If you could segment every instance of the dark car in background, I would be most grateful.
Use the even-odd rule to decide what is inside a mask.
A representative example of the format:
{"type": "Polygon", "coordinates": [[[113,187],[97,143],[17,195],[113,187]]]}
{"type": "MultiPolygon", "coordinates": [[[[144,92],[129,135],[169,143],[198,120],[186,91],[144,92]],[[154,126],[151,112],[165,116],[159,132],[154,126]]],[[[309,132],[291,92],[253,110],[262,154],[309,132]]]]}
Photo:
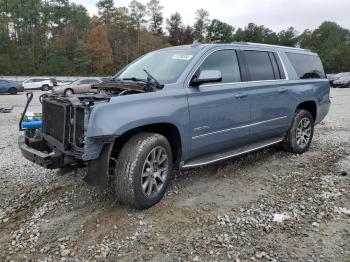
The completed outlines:
{"type": "Polygon", "coordinates": [[[333,81],[332,86],[335,88],[343,88],[350,87],[350,73],[348,76],[344,76],[339,78],[339,79],[333,81]]]}
{"type": "Polygon", "coordinates": [[[333,82],[337,79],[337,74],[328,74],[326,75],[328,80],[329,80],[330,85],[333,86],[333,82]]]}
{"type": "Polygon", "coordinates": [[[22,84],[21,84],[17,82],[12,80],[0,79],[0,93],[5,93],[16,94],[19,92],[23,92],[24,89],[22,84]]]}

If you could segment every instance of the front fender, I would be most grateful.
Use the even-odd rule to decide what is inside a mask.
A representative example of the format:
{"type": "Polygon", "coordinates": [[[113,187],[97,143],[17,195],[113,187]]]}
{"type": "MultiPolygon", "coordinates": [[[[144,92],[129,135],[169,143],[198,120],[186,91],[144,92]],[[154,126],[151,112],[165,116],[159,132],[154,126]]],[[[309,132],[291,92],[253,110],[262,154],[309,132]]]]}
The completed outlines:
{"type": "Polygon", "coordinates": [[[106,136],[120,136],[129,130],[147,125],[161,123],[167,123],[176,126],[181,136],[182,146],[184,157],[189,151],[189,121],[189,115],[187,99],[186,95],[183,89],[178,89],[174,90],[164,90],[155,92],[114,97],[107,103],[99,104],[93,107],[90,115],[86,133],[87,139],[106,136]]]}

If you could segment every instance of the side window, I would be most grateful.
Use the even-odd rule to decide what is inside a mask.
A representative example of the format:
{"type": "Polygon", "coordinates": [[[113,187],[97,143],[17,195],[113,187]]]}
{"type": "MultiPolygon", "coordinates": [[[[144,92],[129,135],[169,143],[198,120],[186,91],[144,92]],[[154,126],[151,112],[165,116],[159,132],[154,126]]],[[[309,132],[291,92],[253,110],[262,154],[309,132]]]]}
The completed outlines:
{"type": "Polygon", "coordinates": [[[241,80],[239,65],[236,53],[234,50],[221,50],[213,53],[207,57],[200,67],[200,71],[207,70],[217,70],[221,71],[222,77],[222,83],[240,82],[241,80]]]}
{"type": "Polygon", "coordinates": [[[247,65],[249,72],[251,81],[268,80],[275,80],[276,78],[274,72],[273,64],[272,63],[270,57],[269,52],[261,51],[244,51],[245,56],[247,65]]]}
{"type": "Polygon", "coordinates": [[[321,78],[326,78],[322,63],[319,57],[314,55],[308,55],[293,53],[286,53],[296,72],[300,79],[321,78]]]}
{"type": "Polygon", "coordinates": [[[91,81],[88,79],[83,79],[85,80],[81,80],[80,83],[81,84],[89,84],[91,81]]]}

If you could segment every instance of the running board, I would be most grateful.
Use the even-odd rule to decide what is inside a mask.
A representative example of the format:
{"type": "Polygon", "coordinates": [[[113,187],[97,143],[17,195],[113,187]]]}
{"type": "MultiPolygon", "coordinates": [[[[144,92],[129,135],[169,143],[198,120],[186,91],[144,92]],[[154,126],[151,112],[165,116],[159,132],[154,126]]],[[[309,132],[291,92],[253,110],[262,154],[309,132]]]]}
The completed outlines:
{"type": "Polygon", "coordinates": [[[213,155],[207,155],[203,157],[195,159],[186,163],[182,162],[181,161],[180,168],[182,169],[191,168],[205,165],[213,163],[219,161],[227,159],[241,155],[261,149],[267,147],[280,143],[284,139],[282,138],[277,138],[279,139],[273,138],[275,139],[264,140],[266,141],[256,143],[231,150],[227,150],[220,153],[217,153],[213,155]]]}

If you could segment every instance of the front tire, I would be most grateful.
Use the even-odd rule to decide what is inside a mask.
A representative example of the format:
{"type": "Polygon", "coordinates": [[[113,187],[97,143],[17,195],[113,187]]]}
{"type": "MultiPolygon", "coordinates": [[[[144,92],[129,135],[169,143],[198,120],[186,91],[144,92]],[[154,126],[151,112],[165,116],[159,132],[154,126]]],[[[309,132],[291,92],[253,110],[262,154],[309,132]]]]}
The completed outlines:
{"type": "Polygon", "coordinates": [[[48,91],[49,90],[49,86],[47,85],[43,85],[42,87],[42,91],[48,91]]]}
{"type": "Polygon", "coordinates": [[[297,109],[295,113],[290,129],[289,129],[285,139],[282,143],[282,148],[287,151],[293,153],[297,154],[301,154],[307,151],[311,143],[313,137],[314,129],[314,119],[309,111],[297,109]]]}
{"type": "Polygon", "coordinates": [[[117,160],[114,175],[114,185],[115,193],[119,201],[139,209],[146,209],[158,203],[164,195],[168,187],[171,177],[173,165],[173,160],[171,147],[167,139],[163,135],[152,133],[141,133],[135,135],[129,139],[123,147],[117,160]]]}
{"type": "Polygon", "coordinates": [[[74,92],[71,88],[67,88],[69,89],[64,90],[64,95],[66,96],[70,96],[74,94],[74,92]]]}

